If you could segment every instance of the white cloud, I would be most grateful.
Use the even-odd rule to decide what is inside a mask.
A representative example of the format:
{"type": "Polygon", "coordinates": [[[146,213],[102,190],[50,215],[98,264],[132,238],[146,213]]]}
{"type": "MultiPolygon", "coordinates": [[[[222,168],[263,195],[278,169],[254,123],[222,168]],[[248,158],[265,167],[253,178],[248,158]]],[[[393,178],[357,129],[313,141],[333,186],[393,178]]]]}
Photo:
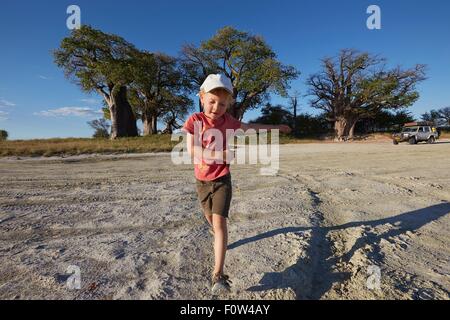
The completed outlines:
{"type": "Polygon", "coordinates": [[[97,104],[101,103],[100,102],[99,100],[90,98],[88,99],[81,99],[79,100],[90,105],[97,104]]]}
{"type": "Polygon", "coordinates": [[[13,107],[17,104],[15,104],[2,98],[0,98],[0,107],[13,107]]]}
{"type": "Polygon", "coordinates": [[[90,117],[99,116],[103,114],[104,113],[100,110],[94,110],[90,108],[86,107],[63,107],[61,108],[46,110],[34,113],[34,115],[49,117],[62,117],[69,116],[90,117]]]}
{"type": "Polygon", "coordinates": [[[10,114],[8,112],[0,111],[0,121],[3,120],[8,120],[8,117],[6,117],[10,114]]]}
{"type": "Polygon", "coordinates": [[[38,75],[39,78],[45,80],[49,80],[52,78],[48,77],[47,77],[43,75],[38,75]]]}

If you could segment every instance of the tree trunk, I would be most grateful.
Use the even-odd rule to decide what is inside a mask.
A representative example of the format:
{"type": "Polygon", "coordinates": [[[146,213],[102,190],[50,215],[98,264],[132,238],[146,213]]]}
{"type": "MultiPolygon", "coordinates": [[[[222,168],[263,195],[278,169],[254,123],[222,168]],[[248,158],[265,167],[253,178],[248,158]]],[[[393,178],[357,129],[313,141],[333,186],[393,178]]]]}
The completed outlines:
{"type": "Polygon", "coordinates": [[[237,103],[236,103],[230,107],[228,111],[228,113],[232,115],[235,118],[240,121],[242,121],[243,115],[243,110],[241,106],[237,103]]]}
{"type": "Polygon", "coordinates": [[[347,123],[347,120],[343,117],[338,117],[335,121],[334,127],[335,131],[335,136],[336,134],[335,140],[340,141],[344,141],[346,133],[345,131],[347,123]]]}
{"type": "Polygon", "coordinates": [[[152,133],[151,126],[151,115],[145,112],[143,112],[142,115],[143,131],[143,135],[146,136],[150,135],[152,133]]]}
{"type": "Polygon", "coordinates": [[[127,89],[124,85],[119,88],[114,88],[111,93],[111,100],[109,105],[112,125],[111,126],[111,139],[115,139],[119,137],[132,137],[138,135],[136,123],[136,119],[131,107],[127,99],[127,89]]]}
{"type": "Polygon", "coordinates": [[[353,121],[348,125],[349,127],[348,138],[352,140],[353,138],[354,140],[354,131],[356,124],[357,121],[353,121]]]}
{"type": "Polygon", "coordinates": [[[173,122],[175,121],[170,120],[166,123],[166,127],[163,132],[163,133],[168,134],[172,134],[173,132],[173,122]]]}
{"type": "Polygon", "coordinates": [[[347,131],[346,134],[348,137],[348,139],[353,140],[354,138],[354,131],[357,121],[358,123],[358,118],[353,116],[352,116],[347,119],[346,130],[347,131]]]}
{"type": "Polygon", "coordinates": [[[156,134],[158,133],[157,128],[157,118],[158,118],[156,114],[153,114],[151,118],[151,124],[152,134],[156,134]]]}
{"type": "Polygon", "coordinates": [[[148,136],[146,135],[157,134],[157,115],[152,113],[153,112],[143,112],[142,116],[143,130],[143,135],[148,136]]]}
{"type": "Polygon", "coordinates": [[[115,103],[114,102],[110,102],[112,103],[109,105],[111,124],[111,128],[110,139],[116,139],[118,136],[118,130],[119,132],[118,125],[119,127],[118,123],[117,107],[115,103]]]}
{"type": "Polygon", "coordinates": [[[335,121],[335,126],[336,140],[339,141],[344,141],[348,139],[350,139],[350,140],[354,138],[354,131],[358,118],[352,115],[348,115],[344,116],[339,116],[335,121]]]}
{"type": "Polygon", "coordinates": [[[297,97],[294,97],[292,102],[293,106],[293,134],[296,136],[298,136],[297,127],[297,97]]]}

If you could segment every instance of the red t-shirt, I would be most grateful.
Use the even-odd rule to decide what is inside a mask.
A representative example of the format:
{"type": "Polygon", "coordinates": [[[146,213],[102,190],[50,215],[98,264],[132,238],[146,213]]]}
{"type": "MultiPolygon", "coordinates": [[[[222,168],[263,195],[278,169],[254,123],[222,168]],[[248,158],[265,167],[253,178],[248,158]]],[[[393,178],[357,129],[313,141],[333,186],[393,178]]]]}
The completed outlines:
{"type": "MultiPolygon", "coordinates": [[[[226,130],[229,129],[238,130],[241,126],[241,122],[226,112],[221,118],[214,120],[209,118],[201,111],[190,116],[184,124],[183,129],[186,132],[194,135],[194,125],[197,120],[199,125],[201,125],[200,137],[202,142],[202,147],[206,149],[218,151],[226,150],[227,146],[227,140],[230,139],[230,134],[227,135],[226,130]],[[223,139],[223,143],[222,147],[215,145],[215,138],[212,131],[205,131],[212,128],[216,129],[221,132],[223,139]]],[[[216,163],[208,164],[202,160],[202,164],[194,164],[195,177],[199,180],[204,181],[211,181],[230,173],[229,164],[223,163],[216,163]]]]}

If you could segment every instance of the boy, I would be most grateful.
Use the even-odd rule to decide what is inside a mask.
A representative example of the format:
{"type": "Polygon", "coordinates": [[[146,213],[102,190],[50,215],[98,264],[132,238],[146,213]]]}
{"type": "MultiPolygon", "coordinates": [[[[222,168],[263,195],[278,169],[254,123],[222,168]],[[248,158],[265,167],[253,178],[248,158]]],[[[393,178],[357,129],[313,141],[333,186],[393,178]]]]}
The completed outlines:
{"type": "Polygon", "coordinates": [[[233,102],[233,87],[230,79],[223,75],[217,74],[210,74],[200,88],[200,101],[204,112],[195,113],[185,122],[183,129],[187,134],[187,146],[189,154],[195,161],[195,171],[197,195],[205,217],[211,227],[210,233],[214,235],[214,253],[215,261],[212,279],[212,291],[214,295],[230,291],[229,277],[224,274],[224,263],[228,240],[227,221],[232,194],[231,176],[229,166],[233,155],[232,151],[227,150],[226,129],[241,129],[245,131],[249,129],[278,129],[282,132],[288,133],[292,130],[286,125],[278,126],[274,125],[252,124],[242,123],[226,112],[233,102]],[[223,145],[220,145],[220,141],[216,144],[214,134],[208,134],[208,130],[222,133],[223,145]]]}

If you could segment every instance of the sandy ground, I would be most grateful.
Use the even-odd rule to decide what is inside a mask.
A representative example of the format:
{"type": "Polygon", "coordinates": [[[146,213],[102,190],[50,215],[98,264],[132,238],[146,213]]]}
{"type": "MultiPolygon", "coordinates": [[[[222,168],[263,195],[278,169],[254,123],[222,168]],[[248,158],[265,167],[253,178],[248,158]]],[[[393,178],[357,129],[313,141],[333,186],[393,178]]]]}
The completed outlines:
{"type": "Polygon", "coordinates": [[[209,280],[213,261],[212,240],[196,199],[192,166],[173,166],[168,154],[25,159],[0,158],[0,299],[11,299],[312,299],[450,299],[450,140],[434,145],[393,145],[389,142],[285,145],[281,146],[281,167],[277,176],[259,176],[259,165],[232,165],[233,197],[229,223],[229,249],[226,262],[226,271],[233,281],[233,293],[224,297],[212,297],[209,290],[209,280]],[[81,290],[68,289],[67,284],[70,265],[80,267],[81,290]]]}

